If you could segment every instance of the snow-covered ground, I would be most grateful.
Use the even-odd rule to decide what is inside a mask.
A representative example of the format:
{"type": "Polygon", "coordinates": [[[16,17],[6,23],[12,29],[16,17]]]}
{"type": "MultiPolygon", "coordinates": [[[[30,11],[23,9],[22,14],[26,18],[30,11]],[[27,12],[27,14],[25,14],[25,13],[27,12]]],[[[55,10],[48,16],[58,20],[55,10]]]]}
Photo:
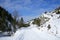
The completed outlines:
{"type": "Polygon", "coordinates": [[[60,38],[57,37],[48,33],[48,32],[45,27],[44,29],[43,27],[44,31],[41,29],[36,28],[38,27],[32,27],[34,28],[29,28],[21,29],[20,31],[20,29],[16,31],[16,32],[13,36],[9,37],[0,37],[0,40],[60,40],[60,38]]]}
{"type": "Polygon", "coordinates": [[[12,37],[0,37],[0,40],[12,40],[12,37]]]}
{"type": "Polygon", "coordinates": [[[16,34],[15,34],[13,39],[16,40],[60,40],[60,38],[55,37],[57,36],[51,35],[49,34],[48,31],[47,32],[45,28],[43,29],[46,31],[43,31],[41,29],[41,31],[37,28],[35,27],[33,28],[21,30],[21,34],[20,31],[17,31],[16,34]],[[18,33],[19,33],[19,34],[18,35],[18,33]]]}
{"type": "Polygon", "coordinates": [[[60,40],[60,14],[53,13],[50,13],[46,14],[41,15],[48,18],[51,18],[47,21],[45,22],[47,23],[45,23],[39,27],[37,25],[33,25],[32,22],[34,21],[31,21],[30,26],[26,28],[22,28],[17,30],[15,34],[10,37],[0,37],[0,40],[60,40]],[[49,24],[51,28],[48,30],[48,26],[49,24]]]}

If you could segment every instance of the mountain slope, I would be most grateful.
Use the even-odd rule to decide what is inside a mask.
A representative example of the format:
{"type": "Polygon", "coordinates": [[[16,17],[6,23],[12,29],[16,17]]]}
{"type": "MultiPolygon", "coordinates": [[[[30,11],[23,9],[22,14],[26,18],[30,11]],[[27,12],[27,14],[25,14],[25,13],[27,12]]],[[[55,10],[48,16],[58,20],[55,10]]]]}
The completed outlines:
{"type": "MultiPolygon", "coordinates": [[[[60,26],[60,14],[59,13],[57,14],[56,12],[48,12],[43,14],[38,18],[41,19],[41,25],[39,27],[36,24],[33,24],[33,20],[30,22],[30,27],[27,28],[22,28],[21,30],[19,30],[15,33],[14,38],[13,38],[14,40],[60,40],[60,27],[59,27],[60,26]],[[14,39],[15,37],[16,39],[14,39]],[[42,21],[42,20],[44,20],[42,21]],[[19,33],[19,34],[18,34],[19,33]],[[17,34],[18,34],[18,35],[17,34]]],[[[59,10],[58,10],[59,11],[59,10]]]]}
{"type": "Polygon", "coordinates": [[[36,25],[38,24],[33,24],[34,20],[33,19],[30,23],[30,26],[26,28],[22,28],[17,30],[15,34],[10,38],[13,40],[60,40],[60,10],[59,12],[60,9],[56,9],[58,10],[55,10],[52,12],[43,13],[39,18],[36,19],[42,20],[40,22],[40,26],[36,25]]]}

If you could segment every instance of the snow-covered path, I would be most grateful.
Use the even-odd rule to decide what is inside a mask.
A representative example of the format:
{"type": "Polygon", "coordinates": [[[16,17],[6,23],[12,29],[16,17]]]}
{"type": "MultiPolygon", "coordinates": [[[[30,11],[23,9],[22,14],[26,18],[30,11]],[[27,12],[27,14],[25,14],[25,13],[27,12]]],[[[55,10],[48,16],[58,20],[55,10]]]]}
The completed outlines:
{"type": "Polygon", "coordinates": [[[36,28],[33,28],[21,30],[17,32],[16,33],[14,38],[13,36],[13,40],[60,40],[60,38],[58,38],[55,36],[50,34],[45,30],[46,31],[41,31],[35,27],[36,28]],[[19,33],[20,32],[22,33],[19,33]],[[20,34],[17,34],[18,33],[20,34]]]}
{"type": "Polygon", "coordinates": [[[60,40],[60,38],[58,38],[55,36],[50,34],[44,29],[46,31],[39,30],[39,29],[35,27],[33,28],[29,28],[23,29],[19,30],[21,29],[17,30],[17,32],[13,35],[15,36],[7,37],[1,37],[0,40],[60,40]]]}
{"type": "Polygon", "coordinates": [[[26,29],[28,30],[24,30],[24,32],[19,36],[22,36],[18,39],[19,35],[16,40],[36,40],[40,40],[39,35],[32,29],[26,29]]]}

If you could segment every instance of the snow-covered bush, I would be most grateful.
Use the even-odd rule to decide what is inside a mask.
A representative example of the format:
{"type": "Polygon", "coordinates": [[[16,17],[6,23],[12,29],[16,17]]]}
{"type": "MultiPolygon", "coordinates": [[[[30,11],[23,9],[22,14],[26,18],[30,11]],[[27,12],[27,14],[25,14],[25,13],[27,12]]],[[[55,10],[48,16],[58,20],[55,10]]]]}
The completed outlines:
{"type": "Polygon", "coordinates": [[[35,18],[37,19],[34,19],[33,24],[35,24],[39,26],[40,26],[40,24],[41,20],[39,18],[35,18]]]}
{"type": "Polygon", "coordinates": [[[56,14],[60,14],[60,7],[59,7],[55,9],[56,14]]]}

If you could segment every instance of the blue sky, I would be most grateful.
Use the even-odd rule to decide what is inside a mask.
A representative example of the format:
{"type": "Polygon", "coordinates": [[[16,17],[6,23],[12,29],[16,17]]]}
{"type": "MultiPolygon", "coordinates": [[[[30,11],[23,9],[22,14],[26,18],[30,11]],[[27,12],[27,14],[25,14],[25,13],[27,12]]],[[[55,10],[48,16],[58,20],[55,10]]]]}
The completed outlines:
{"type": "Polygon", "coordinates": [[[59,5],[60,7],[60,0],[0,0],[0,6],[2,6],[3,7],[11,13],[13,13],[14,10],[18,10],[16,11],[20,14],[19,15],[23,16],[26,21],[39,16],[44,12],[47,11],[51,11],[58,7],[59,5]]]}

